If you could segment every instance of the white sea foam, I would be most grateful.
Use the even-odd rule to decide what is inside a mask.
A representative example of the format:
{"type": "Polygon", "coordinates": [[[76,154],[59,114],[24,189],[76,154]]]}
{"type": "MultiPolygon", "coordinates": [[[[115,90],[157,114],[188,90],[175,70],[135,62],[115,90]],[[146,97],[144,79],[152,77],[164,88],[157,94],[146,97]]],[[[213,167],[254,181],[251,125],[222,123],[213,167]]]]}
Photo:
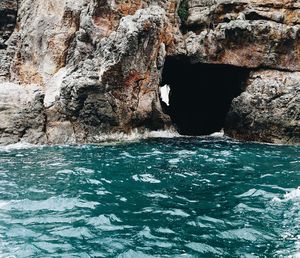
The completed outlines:
{"type": "Polygon", "coordinates": [[[300,200],[300,186],[295,189],[285,194],[282,199],[281,199],[277,197],[273,198],[272,201],[277,202],[283,202],[297,199],[299,198],[300,200]]]}
{"type": "Polygon", "coordinates": [[[9,203],[10,202],[0,201],[0,209],[2,209],[6,207],[9,203]]]}
{"type": "Polygon", "coordinates": [[[163,228],[161,227],[156,230],[156,231],[160,233],[167,234],[174,234],[176,233],[172,230],[168,228],[163,228]]]}
{"type": "Polygon", "coordinates": [[[151,138],[169,138],[182,137],[177,131],[173,129],[165,130],[151,131],[147,131],[147,130],[142,132],[136,129],[134,130],[133,130],[129,133],[119,133],[103,134],[98,136],[95,140],[98,142],[113,142],[132,141],[136,141],[151,138]]]}
{"type": "Polygon", "coordinates": [[[58,211],[62,211],[71,210],[75,208],[86,208],[93,209],[99,204],[96,202],[88,202],[74,198],[52,197],[49,198],[49,199],[37,201],[38,200],[33,200],[27,199],[12,201],[8,203],[3,204],[2,209],[8,210],[29,211],[33,211],[31,212],[45,210],[58,211]]]}
{"type": "MultiPolygon", "coordinates": [[[[12,144],[5,146],[0,147],[0,151],[6,151],[17,150],[33,148],[38,147],[37,145],[32,144],[25,142],[17,142],[19,143],[12,144]]],[[[39,148],[40,147],[42,146],[40,144],[39,148]]]]}
{"type": "Polygon", "coordinates": [[[300,185],[298,188],[293,190],[290,192],[285,194],[284,196],[284,200],[290,200],[298,198],[300,198],[300,185]]]}
{"type": "Polygon", "coordinates": [[[223,138],[225,135],[224,130],[222,129],[218,132],[216,132],[209,135],[210,137],[223,138]]]}
{"type": "MultiPolygon", "coordinates": [[[[138,129],[135,129],[128,133],[122,133],[122,132],[103,134],[99,135],[93,138],[92,142],[102,144],[111,144],[125,142],[133,142],[151,138],[177,138],[182,137],[189,138],[192,136],[187,136],[181,135],[174,129],[176,128],[172,128],[167,130],[159,130],[155,131],[145,130],[142,131],[138,129]]],[[[0,151],[8,151],[15,150],[32,148],[41,147],[45,147],[45,145],[36,145],[21,141],[17,143],[4,146],[0,146],[0,151]]],[[[210,137],[214,137],[218,138],[220,137],[224,137],[224,131],[218,132],[208,135],[210,137]]],[[[196,138],[204,139],[208,137],[206,136],[199,136],[196,138]]],[[[62,144],[61,147],[70,146],[67,144],[62,144]]],[[[85,148],[81,144],[80,148],[85,148]]]]}
{"type": "Polygon", "coordinates": [[[176,164],[180,162],[180,159],[179,158],[176,158],[168,160],[168,163],[172,164],[176,164]]]}
{"type": "Polygon", "coordinates": [[[292,255],[285,257],[288,258],[300,258],[300,252],[298,253],[296,253],[292,255]]]}
{"type": "Polygon", "coordinates": [[[190,215],[186,212],[181,209],[170,209],[168,210],[155,210],[154,213],[159,213],[167,215],[175,216],[184,217],[189,217],[190,215]]]}
{"type": "MultiPolygon", "coordinates": [[[[95,136],[94,142],[103,143],[103,144],[107,143],[112,144],[110,143],[115,143],[131,141],[137,141],[146,139],[151,138],[168,138],[183,137],[174,129],[165,130],[151,131],[147,130],[141,132],[140,130],[136,129],[134,130],[133,130],[129,133],[120,133],[102,134],[96,137],[95,136]]],[[[25,149],[41,147],[45,147],[45,145],[41,145],[29,144],[31,143],[21,141],[17,143],[4,146],[0,146],[0,152],[3,151],[8,152],[8,151],[25,149]]],[[[60,147],[68,146],[68,144],[64,144],[60,147]]],[[[85,147],[81,145],[80,148],[81,148],[85,147]]]]}
{"type": "Polygon", "coordinates": [[[175,153],[180,156],[186,156],[184,157],[196,155],[198,153],[196,151],[184,150],[179,150],[181,151],[176,151],[175,153]]]}
{"type": "Polygon", "coordinates": [[[136,175],[132,176],[132,179],[136,181],[146,182],[149,183],[156,184],[161,182],[161,181],[155,178],[150,174],[144,174],[140,175],[136,175]]]}
{"type": "Polygon", "coordinates": [[[144,196],[146,196],[150,198],[159,198],[166,199],[171,198],[169,196],[164,194],[158,193],[149,193],[144,196]]]}

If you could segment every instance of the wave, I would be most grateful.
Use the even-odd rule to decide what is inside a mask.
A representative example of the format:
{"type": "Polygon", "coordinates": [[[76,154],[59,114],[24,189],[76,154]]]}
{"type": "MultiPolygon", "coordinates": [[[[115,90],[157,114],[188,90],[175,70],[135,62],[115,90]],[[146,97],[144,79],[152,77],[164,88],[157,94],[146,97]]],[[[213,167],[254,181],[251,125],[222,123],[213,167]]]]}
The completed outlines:
{"type": "Polygon", "coordinates": [[[272,201],[279,202],[283,202],[293,200],[300,198],[300,186],[295,189],[285,194],[282,199],[281,199],[277,197],[273,198],[272,201]]]}
{"type": "Polygon", "coordinates": [[[221,138],[225,137],[225,134],[224,129],[220,129],[222,130],[218,132],[215,132],[209,135],[210,137],[221,138]]]}
{"type": "Polygon", "coordinates": [[[293,190],[290,192],[285,194],[284,196],[284,200],[291,200],[295,199],[300,198],[300,185],[298,188],[293,190]]]}
{"type": "Polygon", "coordinates": [[[171,138],[182,137],[176,130],[172,129],[167,130],[149,131],[145,131],[141,132],[140,130],[136,129],[134,130],[133,130],[129,133],[119,133],[121,132],[116,133],[104,134],[97,136],[95,140],[100,143],[107,142],[114,142],[131,141],[135,141],[152,138],[171,138]]]}
{"type": "MultiPolygon", "coordinates": [[[[209,135],[203,136],[189,136],[181,135],[174,129],[162,130],[152,131],[148,130],[144,131],[141,131],[137,129],[133,129],[130,133],[126,133],[118,132],[114,133],[102,134],[94,138],[93,142],[91,144],[95,143],[95,144],[99,143],[103,144],[107,143],[111,144],[112,143],[127,142],[136,141],[154,138],[201,138],[205,139],[210,138],[226,138],[224,134],[223,130],[214,133],[209,135]]],[[[43,145],[29,144],[31,143],[21,141],[17,143],[4,146],[0,146],[0,151],[6,151],[26,149],[40,147],[44,147],[47,145],[43,145]]],[[[65,144],[57,144],[60,146],[67,146],[71,145],[67,143],[65,144]]],[[[73,145],[75,144],[70,144],[73,145]]]]}
{"type": "MultiPolygon", "coordinates": [[[[119,142],[136,141],[151,138],[169,138],[182,137],[177,131],[173,130],[146,131],[142,132],[136,129],[137,130],[133,130],[129,133],[122,133],[120,132],[118,133],[102,134],[96,137],[95,136],[94,142],[97,143],[106,143],[119,142]]],[[[44,147],[47,145],[43,145],[31,144],[30,143],[21,141],[17,143],[11,144],[4,146],[0,146],[0,152],[3,151],[7,152],[7,151],[27,149],[40,147],[44,147]]],[[[61,146],[70,146],[70,144],[65,143],[67,144],[58,144],[61,146]]]]}
{"type": "Polygon", "coordinates": [[[101,135],[96,138],[95,137],[96,142],[104,144],[107,143],[112,144],[110,143],[115,143],[133,141],[137,141],[154,138],[196,138],[205,140],[208,139],[225,139],[233,141],[235,141],[225,135],[223,130],[213,133],[209,135],[195,136],[182,135],[177,132],[176,129],[172,128],[172,129],[165,130],[149,131],[151,130],[141,131],[137,129],[132,130],[130,133],[117,133],[105,134],[101,135]]]}
{"type": "Polygon", "coordinates": [[[44,145],[39,145],[31,144],[27,142],[19,142],[17,143],[11,144],[4,146],[0,146],[0,151],[5,151],[5,152],[13,150],[17,150],[28,149],[33,148],[46,146],[44,145]]]}

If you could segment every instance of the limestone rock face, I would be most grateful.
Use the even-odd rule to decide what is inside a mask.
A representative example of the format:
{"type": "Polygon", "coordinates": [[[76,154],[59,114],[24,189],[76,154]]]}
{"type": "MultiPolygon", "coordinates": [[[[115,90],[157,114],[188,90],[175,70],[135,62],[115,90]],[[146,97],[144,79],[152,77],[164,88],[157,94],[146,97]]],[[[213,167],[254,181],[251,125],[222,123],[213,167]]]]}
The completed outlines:
{"type": "Polygon", "coordinates": [[[300,32],[300,2],[296,0],[236,0],[232,1],[224,0],[190,0],[189,5],[189,16],[187,22],[188,31],[186,37],[186,54],[195,63],[205,63],[226,64],[254,69],[262,69],[257,72],[252,72],[246,85],[245,92],[234,100],[225,125],[225,133],[232,137],[243,140],[259,141],[281,143],[293,143],[300,144],[300,119],[299,115],[300,105],[299,99],[300,79],[300,32]]]}
{"type": "Polygon", "coordinates": [[[50,128],[59,124],[59,121],[68,121],[73,124],[74,131],[78,142],[97,142],[100,129],[102,133],[108,133],[116,131],[123,131],[128,132],[134,128],[145,126],[150,129],[163,129],[168,118],[161,112],[157,90],[159,83],[160,72],[157,66],[157,59],[162,42],[162,32],[166,26],[165,11],[156,5],[136,12],[133,16],[127,16],[122,19],[117,29],[108,36],[103,38],[95,48],[90,59],[85,59],[73,68],[67,71],[65,76],[60,85],[56,100],[53,105],[48,109],[50,128]],[[57,113],[64,114],[64,117],[57,117],[57,113]]]}
{"type": "Polygon", "coordinates": [[[102,0],[1,0],[0,5],[0,145],[26,141],[33,143],[59,144],[64,143],[90,143],[98,142],[102,135],[117,132],[127,133],[134,129],[151,130],[171,128],[172,124],[169,116],[164,113],[159,97],[159,86],[166,57],[178,57],[183,56],[192,63],[227,64],[261,71],[252,73],[244,93],[234,100],[227,120],[226,131],[232,136],[243,139],[295,143],[299,142],[299,126],[295,111],[299,106],[299,85],[295,82],[300,81],[300,45],[299,40],[300,4],[298,0],[102,0]],[[182,2],[186,1],[188,5],[188,17],[184,24],[177,14],[182,2]],[[272,94],[275,81],[285,93],[276,102],[272,94]],[[267,105],[259,106],[262,100],[266,102],[271,99],[272,107],[267,105]],[[251,110],[245,113],[244,106],[251,110]],[[266,115],[258,116],[258,112],[266,115]],[[253,123],[253,117],[258,118],[253,123]],[[271,135],[272,130],[277,132],[271,135]],[[273,112],[267,112],[271,108],[273,112]]]}
{"type": "Polygon", "coordinates": [[[252,68],[262,67],[295,71],[300,71],[300,43],[299,39],[300,17],[300,2],[297,0],[238,0],[231,1],[225,0],[191,0],[189,3],[189,10],[190,14],[187,23],[188,28],[192,31],[187,36],[187,54],[195,62],[213,63],[228,64],[252,68]]]}
{"type": "Polygon", "coordinates": [[[225,128],[227,134],[238,139],[279,143],[300,143],[300,72],[293,73],[268,70],[270,71],[261,71],[253,72],[249,79],[247,89],[240,96],[233,100],[232,106],[227,118],[227,124],[225,128]]]}
{"type": "Polygon", "coordinates": [[[5,144],[12,144],[18,142],[22,139],[27,142],[33,143],[35,144],[47,142],[44,131],[45,121],[46,118],[43,109],[43,94],[37,85],[27,85],[25,88],[20,85],[11,83],[1,83],[0,86],[0,136],[0,145],[5,144]]]}
{"type": "MultiPolygon", "coordinates": [[[[158,95],[160,76],[166,52],[166,45],[171,43],[173,25],[176,29],[177,18],[175,15],[177,0],[158,1],[154,0],[107,1],[89,0],[38,0],[33,2],[29,0],[19,1],[16,29],[11,25],[11,9],[17,11],[17,1],[5,0],[5,4],[0,6],[0,12],[10,14],[4,17],[0,29],[0,44],[5,42],[5,49],[1,52],[0,83],[14,82],[5,86],[0,86],[0,101],[8,102],[16,87],[29,89],[33,83],[38,87],[42,102],[40,113],[46,119],[39,119],[43,129],[36,133],[44,135],[35,139],[11,131],[16,120],[7,115],[6,111],[0,111],[0,121],[1,127],[0,136],[2,144],[17,142],[21,140],[37,143],[39,138],[41,143],[73,143],[96,142],[103,133],[128,132],[135,128],[146,129],[162,129],[170,126],[170,118],[162,112],[158,95]],[[11,140],[8,133],[12,134],[11,140]]],[[[28,129],[36,130],[36,123],[24,116],[28,129]]],[[[10,114],[21,119],[21,110],[10,108],[10,114]]],[[[25,94],[18,99],[20,108],[25,105],[21,100],[28,97],[21,89],[18,94],[25,94]]],[[[33,99],[26,106],[26,110],[32,109],[36,112],[33,99]]]]}

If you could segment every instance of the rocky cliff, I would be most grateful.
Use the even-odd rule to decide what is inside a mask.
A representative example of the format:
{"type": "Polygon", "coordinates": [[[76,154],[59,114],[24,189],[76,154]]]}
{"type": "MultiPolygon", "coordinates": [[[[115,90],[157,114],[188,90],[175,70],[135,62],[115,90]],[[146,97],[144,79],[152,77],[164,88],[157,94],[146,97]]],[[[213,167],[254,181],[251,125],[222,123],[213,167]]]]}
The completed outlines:
{"type": "MultiPolygon", "coordinates": [[[[24,141],[41,144],[78,143],[98,142],[103,134],[118,132],[129,133],[132,129],[149,130],[167,129],[174,126],[174,112],[170,113],[161,101],[159,95],[159,87],[163,86],[167,60],[183,61],[190,66],[195,65],[192,70],[197,77],[196,65],[206,70],[205,65],[235,67],[243,70],[247,76],[239,76],[239,90],[232,93],[228,105],[217,106],[224,112],[224,123],[220,124],[228,135],[240,139],[282,143],[300,143],[300,32],[300,0],[152,0],[35,0],[0,0],[0,145],[24,141]]],[[[230,92],[232,81],[225,78],[235,76],[230,73],[223,76],[230,92]]],[[[202,80],[200,75],[196,80],[201,90],[202,80]]],[[[199,122],[197,126],[205,127],[209,122],[199,122]]],[[[173,73],[180,74],[181,69],[174,68],[173,73]]],[[[171,99],[170,105],[176,106],[176,101],[171,99]]],[[[181,79],[183,88],[188,87],[181,79]]],[[[197,120],[197,115],[189,118],[197,120]]],[[[209,115],[213,121],[215,115],[209,115]]]]}

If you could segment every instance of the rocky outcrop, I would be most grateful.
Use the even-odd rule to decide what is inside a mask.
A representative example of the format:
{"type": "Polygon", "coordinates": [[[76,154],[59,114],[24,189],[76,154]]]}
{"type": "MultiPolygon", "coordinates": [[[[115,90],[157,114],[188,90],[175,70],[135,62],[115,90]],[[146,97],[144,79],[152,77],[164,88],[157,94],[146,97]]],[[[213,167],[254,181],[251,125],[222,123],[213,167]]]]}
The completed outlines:
{"type": "Polygon", "coordinates": [[[38,144],[38,143],[47,143],[44,132],[44,127],[46,123],[45,118],[43,104],[43,94],[38,85],[28,85],[24,87],[20,85],[11,83],[0,83],[0,116],[1,120],[0,127],[0,145],[5,144],[12,144],[20,141],[21,139],[27,142],[38,144]]]}
{"type": "MultiPolygon", "coordinates": [[[[148,129],[163,129],[171,123],[169,117],[162,112],[158,94],[159,81],[165,55],[165,44],[169,41],[171,25],[175,20],[174,15],[177,1],[117,1],[96,1],[84,0],[75,2],[66,0],[60,1],[53,0],[32,2],[23,0],[20,4],[18,12],[19,22],[13,36],[18,39],[15,45],[15,53],[12,59],[6,59],[5,64],[9,69],[7,76],[3,77],[2,81],[11,81],[23,87],[33,84],[38,85],[44,97],[42,113],[47,117],[41,121],[44,125],[42,142],[53,143],[73,143],[96,142],[102,134],[116,132],[130,132],[133,128],[148,129]]],[[[0,121],[9,119],[5,114],[0,112],[0,121]]],[[[6,135],[2,134],[2,143],[8,142],[6,135]]],[[[15,137],[13,141],[19,141],[22,137],[15,137]]],[[[0,87],[0,92],[9,90],[0,87]]],[[[10,111],[18,114],[19,110],[10,111]]],[[[10,128],[2,128],[9,132],[10,128]]]]}
{"type": "Polygon", "coordinates": [[[226,133],[238,139],[288,143],[299,143],[299,100],[300,44],[299,39],[300,5],[298,0],[132,0],[125,1],[113,0],[35,0],[2,0],[0,7],[0,144],[14,143],[22,140],[34,143],[81,143],[98,142],[102,134],[118,132],[129,133],[132,129],[147,130],[167,129],[172,126],[171,119],[163,110],[159,97],[159,86],[166,57],[183,57],[191,63],[232,65],[249,69],[253,71],[248,81],[244,82],[245,92],[234,100],[226,124],[226,133]],[[182,22],[176,13],[187,13],[186,21],[182,22]],[[186,10],[177,10],[188,6],[186,10]]]}
{"type": "MultiPolygon", "coordinates": [[[[159,83],[159,70],[157,61],[160,51],[164,46],[162,42],[162,32],[166,26],[165,11],[157,6],[137,11],[133,16],[128,16],[123,18],[115,32],[101,40],[94,50],[92,58],[83,60],[75,69],[67,70],[53,103],[48,104],[49,128],[60,127],[60,122],[71,122],[77,142],[96,142],[99,135],[99,129],[103,134],[118,131],[129,132],[132,128],[145,127],[152,129],[158,129],[163,128],[167,119],[161,111],[157,90],[159,83]],[[64,113],[64,118],[56,116],[64,113]]],[[[51,139],[51,131],[47,131],[51,139]]]]}
{"type": "Polygon", "coordinates": [[[245,92],[234,100],[226,121],[225,130],[226,134],[237,139],[281,143],[300,143],[300,105],[299,100],[300,76],[298,72],[300,68],[300,3],[296,0],[277,1],[273,0],[251,0],[247,1],[239,0],[232,1],[222,0],[189,0],[189,16],[187,20],[186,53],[194,63],[205,63],[226,64],[253,69],[249,79],[245,84],[245,92]]]}
{"type": "Polygon", "coordinates": [[[226,132],[234,138],[253,141],[258,141],[280,143],[300,143],[300,72],[295,73],[276,71],[259,71],[251,73],[246,91],[234,100],[230,111],[227,117],[227,121],[226,132]]]}
{"type": "Polygon", "coordinates": [[[192,32],[188,33],[186,41],[187,43],[187,54],[195,62],[228,64],[251,68],[256,68],[260,67],[284,70],[296,71],[300,70],[299,40],[300,12],[300,5],[298,0],[279,1],[269,0],[249,0],[251,1],[240,0],[230,1],[226,0],[212,1],[193,0],[188,2],[190,3],[190,15],[187,22],[187,26],[192,32]]]}
{"type": "Polygon", "coordinates": [[[300,143],[300,96],[299,92],[300,84],[300,35],[300,3],[296,0],[278,1],[274,0],[226,1],[198,1],[189,1],[189,10],[190,14],[187,21],[188,34],[186,39],[187,49],[187,55],[191,58],[192,62],[228,64],[237,66],[263,70],[251,73],[250,77],[245,86],[245,92],[234,100],[225,125],[225,131],[228,135],[237,139],[281,143],[300,143]]]}

